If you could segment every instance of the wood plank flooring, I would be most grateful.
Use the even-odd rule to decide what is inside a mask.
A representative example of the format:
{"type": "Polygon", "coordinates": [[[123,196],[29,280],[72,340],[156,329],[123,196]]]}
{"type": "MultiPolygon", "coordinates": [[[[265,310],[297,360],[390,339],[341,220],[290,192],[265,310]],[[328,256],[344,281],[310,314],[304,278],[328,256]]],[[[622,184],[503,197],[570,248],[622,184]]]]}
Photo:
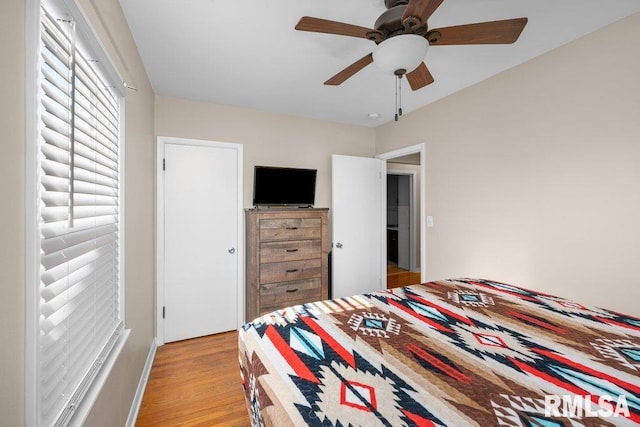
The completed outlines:
{"type": "Polygon", "coordinates": [[[237,331],[224,333],[167,344],[158,348],[135,426],[249,426],[250,422],[243,395],[238,361],[237,331]]]}
{"type": "Polygon", "coordinates": [[[415,273],[399,268],[391,263],[387,267],[387,287],[388,289],[400,287],[415,284],[421,283],[421,273],[415,273]]]}

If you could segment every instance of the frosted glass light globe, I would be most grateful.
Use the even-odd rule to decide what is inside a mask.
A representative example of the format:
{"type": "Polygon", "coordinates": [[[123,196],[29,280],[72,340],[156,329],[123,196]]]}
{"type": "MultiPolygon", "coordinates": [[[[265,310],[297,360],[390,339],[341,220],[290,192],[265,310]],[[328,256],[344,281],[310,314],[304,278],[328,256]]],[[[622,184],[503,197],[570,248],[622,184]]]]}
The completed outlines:
{"type": "Polygon", "coordinates": [[[405,70],[407,74],[417,68],[425,58],[429,45],[428,41],[424,37],[414,34],[401,34],[387,39],[378,45],[373,53],[373,61],[383,72],[393,75],[398,70],[405,70]]]}

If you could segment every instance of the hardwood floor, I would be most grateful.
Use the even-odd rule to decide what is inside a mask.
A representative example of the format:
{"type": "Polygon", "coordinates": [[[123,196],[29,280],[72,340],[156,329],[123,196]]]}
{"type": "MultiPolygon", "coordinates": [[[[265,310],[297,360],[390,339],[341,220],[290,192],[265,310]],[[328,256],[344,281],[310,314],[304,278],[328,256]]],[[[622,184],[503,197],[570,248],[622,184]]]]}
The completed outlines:
{"type": "Polygon", "coordinates": [[[387,287],[388,289],[405,286],[413,284],[417,284],[421,282],[421,273],[414,273],[400,268],[390,263],[387,267],[387,287]]]}
{"type": "Polygon", "coordinates": [[[238,360],[237,332],[233,331],[220,334],[167,344],[158,348],[135,426],[249,426],[250,422],[243,396],[238,360]]]}

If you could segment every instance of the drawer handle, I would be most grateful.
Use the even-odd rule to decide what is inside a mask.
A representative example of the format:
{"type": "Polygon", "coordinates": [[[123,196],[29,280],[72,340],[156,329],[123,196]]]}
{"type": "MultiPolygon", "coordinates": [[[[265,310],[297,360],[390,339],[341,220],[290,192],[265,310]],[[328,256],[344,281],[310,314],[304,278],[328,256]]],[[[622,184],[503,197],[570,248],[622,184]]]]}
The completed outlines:
{"type": "Polygon", "coordinates": [[[286,229],[289,230],[296,230],[299,228],[295,226],[287,226],[286,229]]]}
{"type": "Polygon", "coordinates": [[[293,253],[298,251],[298,249],[286,249],[286,252],[289,253],[293,253]]]}
{"type": "Polygon", "coordinates": [[[296,272],[299,270],[297,269],[289,269],[285,271],[287,272],[285,273],[291,273],[296,272]]]}
{"type": "Polygon", "coordinates": [[[286,292],[289,293],[293,293],[298,291],[298,288],[293,288],[295,289],[287,289],[286,292]]]}

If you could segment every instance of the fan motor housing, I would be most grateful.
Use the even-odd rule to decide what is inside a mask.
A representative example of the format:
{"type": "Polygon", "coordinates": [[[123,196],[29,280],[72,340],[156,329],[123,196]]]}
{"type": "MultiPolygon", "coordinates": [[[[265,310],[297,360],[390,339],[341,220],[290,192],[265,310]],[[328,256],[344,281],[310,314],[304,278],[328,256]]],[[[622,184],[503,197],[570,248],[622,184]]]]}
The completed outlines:
{"type": "MultiPolygon", "coordinates": [[[[406,8],[407,1],[401,0],[396,0],[393,3],[398,3],[382,13],[376,21],[374,25],[375,30],[370,34],[369,38],[377,43],[400,34],[412,33],[422,35],[426,34],[428,28],[426,24],[422,25],[419,18],[411,16],[403,20],[403,18],[406,8]]],[[[393,0],[387,0],[386,3],[392,3],[393,0]]]]}
{"type": "Polygon", "coordinates": [[[383,33],[386,37],[390,37],[399,32],[404,32],[404,27],[402,23],[402,18],[406,6],[400,5],[391,8],[381,14],[374,24],[375,29],[383,33]]]}

